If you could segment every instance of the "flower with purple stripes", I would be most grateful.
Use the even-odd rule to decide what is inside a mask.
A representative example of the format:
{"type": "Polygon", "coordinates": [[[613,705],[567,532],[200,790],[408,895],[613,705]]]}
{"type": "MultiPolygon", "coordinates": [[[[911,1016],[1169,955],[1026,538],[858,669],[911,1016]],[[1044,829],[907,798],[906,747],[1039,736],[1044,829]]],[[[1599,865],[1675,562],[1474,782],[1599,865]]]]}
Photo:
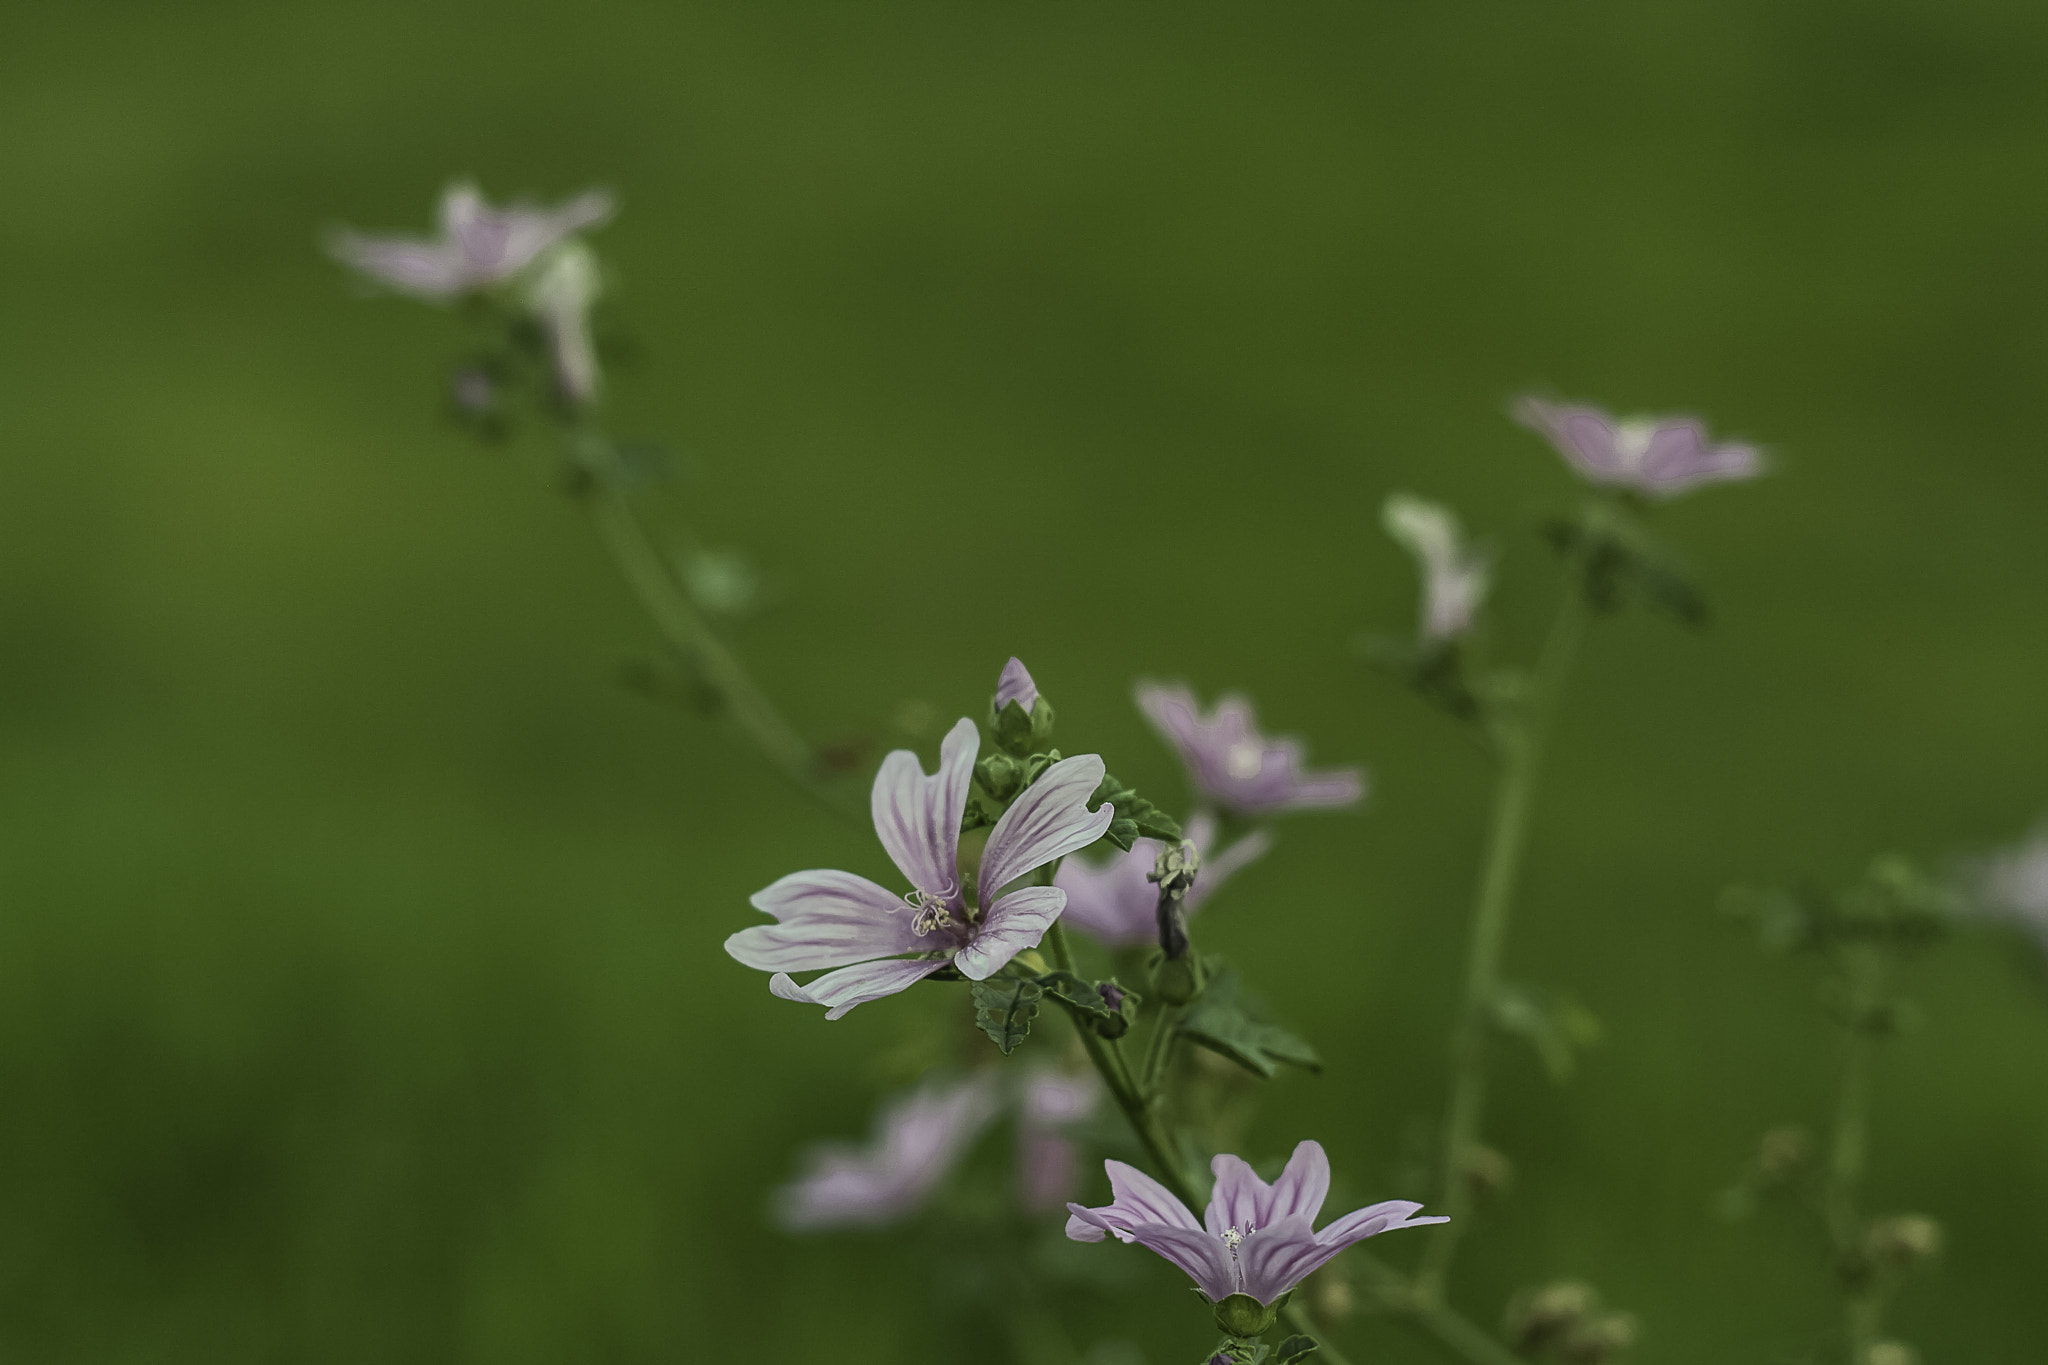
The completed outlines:
{"type": "Polygon", "coordinates": [[[1330,1188],[1328,1160],[1319,1142],[1300,1142],[1279,1178],[1269,1186],[1240,1157],[1218,1154],[1211,1163],[1216,1182],[1202,1222],[1163,1185],[1130,1166],[1113,1160],[1105,1162],[1114,1198],[1112,1204],[1094,1209],[1071,1203],[1067,1235],[1075,1240],[1102,1241],[1107,1233],[1152,1250],[1188,1273],[1212,1304],[1241,1293],[1268,1307],[1348,1246],[1383,1232],[1448,1221],[1441,1217],[1414,1217],[1422,1205],[1404,1200],[1386,1201],[1342,1216],[1319,1231],[1312,1228],[1330,1188]]]}
{"type": "Polygon", "coordinates": [[[1703,421],[1689,416],[1618,419],[1593,406],[1554,403],[1531,396],[1516,402],[1512,414],[1517,421],[1544,436],[1581,477],[1594,484],[1629,488],[1653,498],[1670,498],[1708,483],[1752,479],[1764,471],[1764,457],[1756,446],[1738,442],[1713,443],[1703,421]]]}
{"type": "Polygon", "coordinates": [[[727,953],[746,965],[773,973],[770,990],[782,998],[827,1006],[827,1019],[837,1019],[861,1003],[896,993],[949,964],[971,980],[985,980],[1038,941],[1066,905],[1066,892],[1050,886],[1009,887],[1025,876],[1099,839],[1115,815],[1107,802],[1091,813],[1085,804],[1103,780],[1104,764],[1097,755],[1071,756],[1051,765],[996,821],[983,850],[971,900],[960,872],[957,845],[980,738],[973,721],[962,718],[942,741],[937,774],[927,775],[912,751],[895,750],[884,759],[872,788],[871,807],[878,838],[911,889],[901,896],[864,877],[841,871],[802,871],[784,877],[753,896],[750,903],[779,922],[738,931],[726,940],[727,953]],[[825,974],[800,987],[787,973],[822,969],[825,974]]]}
{"type": "Polygon", "coordinates": [[[1158,732],[1176,748],[1200,797],[1242,815],[1255,816],[1289,810],[1340,807],[1356,804],[1365,792],[1364,772],[1357,767],[1304,771],[1302,744],[1290,738],[1269,738],[1260,732],[1251,703],[1238,696],[1221,697],[1211,715],[1204,716],[1193,694],[1185,687],[1139,684],[1136,701],[1158,732]]]}

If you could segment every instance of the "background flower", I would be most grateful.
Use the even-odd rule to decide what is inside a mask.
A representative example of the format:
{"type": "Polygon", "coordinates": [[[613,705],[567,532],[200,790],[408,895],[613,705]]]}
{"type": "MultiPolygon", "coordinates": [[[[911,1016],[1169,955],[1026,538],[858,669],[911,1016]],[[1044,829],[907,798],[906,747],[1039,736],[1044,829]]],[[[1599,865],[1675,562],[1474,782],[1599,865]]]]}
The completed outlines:
{"type": "Polygon", "coordinates": [[[1242,815],[1253,816],[1292,810],[1344,807],[1360,801],[1366,789],[1363,769],[1352,767],[1312,771],[1304,770],[1302,744],[1291,738],[1269,738],[1259,732],[1250,702],[1228,694],[1219,700],[1212,715],[1203,716],[1193,694],[1185,687],[1141,683],[1136,690],[1137,702],[1156,730],[1178,751],[1199,797],[1242,815]]]}
{"type": "Polygon", "coordinates": [[[1701,420],[1681,416],[1619,420],[1592,406],[1559,404],[1527,396],[1512,408],[1516,420],[1543,435],[1579,474],[1591,483],[1631,488],[1658,499],[1675,496],[1707,483],[1752,479],[1764,471],[1763,457],[1755,446],[1736,442],[1712,444],[1701,420]]]}
{"type": "MultiPolygon", "coordinates": [[[[1068,894],[1062,922],[1089,935],[1106,946],[1121,947],[1157,941],[1158,885],[1149,880],[1163,845],[1158,841],[1141,837],[1128,852],[1120,852],[1099,863],[1075,855],[1061,864],[1053,883],[1068,894]]],[[[1194,885],[1183,900],[1184,913],[1191,917],[1234,872],[1263,855],[1271,847],[1271,834],[1255,829],[1226,848],[1215,849],[1217,820],[1207,812],[1197,812],[1184,823],[1186,838],[1195,844],[1203,859],[1194,885]]]]}

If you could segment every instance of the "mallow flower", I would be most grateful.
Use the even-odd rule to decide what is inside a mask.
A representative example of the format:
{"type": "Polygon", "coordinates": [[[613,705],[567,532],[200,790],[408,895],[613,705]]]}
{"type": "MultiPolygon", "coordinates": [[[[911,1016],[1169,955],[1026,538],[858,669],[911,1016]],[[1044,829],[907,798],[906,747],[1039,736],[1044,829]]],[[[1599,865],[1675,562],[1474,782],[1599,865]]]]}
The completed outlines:
{"type": "Polygon", "coordinates": [[[984,1071],[964,1081],[930,1084],[880,1112],[873,1141],[865,1148],[842,1143],[821,1144],[809,1153],[803,1174],[776,1193],[777,1221],[793,1232],[852,1226],[877,1227],[895,1222],[919,1209],[998,1112],[1000,1102],[993,1073],[984,1071]]]}
{"type": "MultiPolygon", "coordinates": [[[[1158,885],[1149,879],[1164,845],[1154,839],[1136,839],[1132,848],[1098,864],[1074,857],[1063,862],[1053,884],[1068,894],[1062,921],[1112,948],[1157,942],[1158,885]]],[[[1199,811],[1184,824],[1185,835],[1200,853],[1199,874],[1181,904],[1189,917],[1236,871],[1260,857],[1271,847],[1271,836],[1264,830],[1254,831],[1213,855],[1208,851],[1218,832],[1215,816],[1199,811]]]]}
{"type": "Polygon", "coordinates": [[[2022,927],[2036,938],[2044,954],[2048,954],[2048,821],[2042,822],[2020,843],[1983,859],[1972,868],[1970,901],[1983,915],[2022,927]]]}
{"type": "Polygon", "coordinates": [[[440,236],[436,239],[367,235],[341,230],[327,244],[332,255],[361,274],[396,291],[435,301],[444,301],[505,282],[581,230],[602,224],[613,214],[612,196],[601,190],[589,190],[552,209],[517,203],[498,209],[490,205],[472,183],[456,183],[445,189],[439,207],[440,236]]]}
{"type": "Polygon", "coordinates": [[[1422,571],[1423,588],[1419,630],[1425,644],[1449,642],[1468,633],[1490,586],[1491,567],[1487,557],[1471,548],[1453,511],[1443,505],[1404,493],[1393,494],[1384,502],[1382,521],[1388,534],[1412,553],[1422,571]]]}
{"type": "Polygon", "coordinates": [[[1617,419],[1596,407],[1554,403],[1531,396],[1518,400],[1513,409],[1514,419],[1544,436],[1579,475],[1591,483],[1629,488],[1653,498],[1670,498],[1707,483],[1752,479],[1764,471],[1764,458],[1756,446],[1736,442],[1712,443],[1703,421],[1687,416],[1617,419]]]}
{"type": "Polygon", "coordinates": [[[1062,1207],[1080,1188],[1080,1150],[1066,1130],[1090,1117],[1100,1102],[1102,1087],[1092,1072],[1071,1073],[1046,1067],[1033,1067],[1026,1071],[1018,1100],[1017,1149],[1017,1187],[1019,1200],[1028,1212],[1041,1212],[1062,1207]]]}
{"type": "Polygon", "coordinates": [[[1254,816],[1289,810],[1351,806],[1362,798],[1366,786],[1363,770],[1354,767],[1313,771],[1302,770],[1303,751],[1299,741],[1261,735],[1250,702],[1238,696],[1223,696],[1212,714],[1204,717],[1193,694],[1186,687],[1139,684],[1135,700],[1158,732],[1177,750],[1200,797],[1239,814],[1254,816]]]}
{"type": "MultiPolygon", "coordinates": [[[[1115,1200],[1107,1207],[1089,1208],[1070,1203],[1066,1235],[1076,1240],[1100,1242],[1106,1234],[1147,1247],[1189,1274],[1210,1303],[1222,1306],[1234,1295],[1243,1295],[1268,1309],[1314,1271],[1357,1241],[1388,1231],[1445,1222],[1443,1217],[1414,1217],[1422,1205],[1408,1201],[1388,1201],[1346,1214],[1319,1231],[1312,1228],[1328,1193],[1330,1174],[1326,1153],[1317,1141],[1302,1141],[1277,1180],[1269,1186],[1240,1157],[1224,1154],[1213,1158],[1214,1188],[1201,1223],[1166,1187],[1131,1166],[1112,1160],[1104,1162],[1115,1200]]],[[[1264,1328],[1255,1321],[1225,1327],[1239,1335],[1255,1335],[1264,1328]]]]}
{"type": "Polygon", "coordinates": [[[1102,781],[1105,765],[1097,755],[1072,756],[1053,764],[1005,810],[990,832],[980,859],[974,899],[968,900],[958,861],[960,829],[979,743],[976,725],[963,717],[942,740],[938,772],[927,776],[911,750],[894,750],[884,759],[872,788],[871,805],[877,836],[911,888],[901,896],[864,877],[841,871],[801,871],[784,877],[750,898],[753,905],[779,922],[743,929],[726,940],[727,953],[745,965],[772,972],[771,990],[782,998],[827,1006],[827,1019],[838,1019],[861,1003],[895,993],[949,964],[971,980],[985,980],[1038,941],[1066,905],[1066,892],[1051,886],[1004,887],[1101,837],[1115,814],[1108,802],[1091,814],[1085,804],[1102,781]],[[833,969],[800,987],[788,972],[833,969]]]}

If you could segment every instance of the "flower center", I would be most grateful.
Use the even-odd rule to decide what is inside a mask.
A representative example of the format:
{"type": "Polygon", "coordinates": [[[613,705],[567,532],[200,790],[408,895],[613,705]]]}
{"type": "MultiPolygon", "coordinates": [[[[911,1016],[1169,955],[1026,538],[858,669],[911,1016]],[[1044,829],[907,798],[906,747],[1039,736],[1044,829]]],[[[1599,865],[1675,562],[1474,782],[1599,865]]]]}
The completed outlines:
{"type": "Polygon", "coordinates": [[[1230,746],[1225,755],[1225,768],[1230,777],[1242,780],[1254,778],[1261,774],[1264,764],[1264,756],[1260,747],[1249,741],[1238,741],[1230,746]]]}
{"type": "Polygon", "coordinates": [[[1624,468],[1630,470],[1639,470],[1657,430],[1657,423],[1645,420],[1622,421],[1617,427],[1615,442],[1616,452],[1624,468]]]}
{"type": "Polygon", "coordinates": [[[919,889],[907,893],[904,898],[906,904],[917,912],[912,927],[915,933],[921,935],[929,934],[943,927],[950,927],[955,923],[949,905],[950,896],[930,892],[919,889]]]}

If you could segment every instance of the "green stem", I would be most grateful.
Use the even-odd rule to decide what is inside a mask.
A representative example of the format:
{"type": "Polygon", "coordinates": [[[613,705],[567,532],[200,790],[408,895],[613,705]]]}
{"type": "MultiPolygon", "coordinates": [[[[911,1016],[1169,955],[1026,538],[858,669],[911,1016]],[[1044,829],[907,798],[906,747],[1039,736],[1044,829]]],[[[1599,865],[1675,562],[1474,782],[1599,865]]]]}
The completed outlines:
{"type": "Polygon", "coordinates": [[[1155,1100],[1159,1096],[1166,1077],[1179,1022],[1185,1011],[1184,1006],[1162,1004],[1152,1031],[1142,1069],[1142,1094],[1149,1100],[1155,1100]]]}
{"type": "Polygon", "coordinates": [[[1487,843],[1473,910],[1463,1002],[1452,1045],[1452,1081],[1443,1132],[1441,1179],[1443,1209],[1451,1221],[1439,1227],[1425,1252],[1413,1289],[1422,1304],[1440,1306],[1452,1258],[1471,1221],[1475,1200],[1466,1172],[1467,1156],[1479,1137],[1485,1101],[1488,1015],[1497,992],[1510,914],[1547,733],[1562,687],[1587,622],[1588,609],[1578,573],[1572,574],[1519,711],[1502,724],[1499,735],[1501,758],[1487,843]]]}
{"type": "MultiPolygon", "coordinates": [[[[1159,1179],[1191,1210],[1199,1210],[1207,1200],[1197,1193],[1179,1159],[1177,1147],[1161,1123],[1156,1108],[1147,1103],[1133,1079],[1120,1047],[1106,1042],[1079,1015],[1068,1010],[1086,1054],[1119,1105],[1158,1172],[1159,1179]]],[[[1056,919],[1045,936],[1059,970],[1074,971],[1074,957],[1062,925],[1056,919]]]]}
{"type": "MultiPolygon", "coordinates": [[[[1839,1266],[1846,1272],[1859,1255],[1863,1230],[1859,1196],[1867,1162],[1871,1085],[1877,1040],[1868,1020],[1881,1003],[1886,964],[1880,947],[1864,946],[1849,949],[1842,964],[1847,986],[1848,1025],[1824,1197],[1826,1220],[1839,1266]]],[[[1883,1299],[1863,1274],[1845,1278],[1844,1327],[1851,1365],[1864,1365],[1872,1348],[1881,1339],[1883,1299]]]]}
{"type": "MultiPolygon", "coordinates": [[[[601,471],[583,498],[612,556],[669,646],[683,657],[720,702],[729,719],[784,776],[801,789],[841,815],[854,814],[844,795],[821,777],[816,750],[786,720],[700,613],[623,495],[601,471]]],[[[581,448],[607,459],[610,443],[602,436],[584,432],[578,439],[581,448]]]]}

